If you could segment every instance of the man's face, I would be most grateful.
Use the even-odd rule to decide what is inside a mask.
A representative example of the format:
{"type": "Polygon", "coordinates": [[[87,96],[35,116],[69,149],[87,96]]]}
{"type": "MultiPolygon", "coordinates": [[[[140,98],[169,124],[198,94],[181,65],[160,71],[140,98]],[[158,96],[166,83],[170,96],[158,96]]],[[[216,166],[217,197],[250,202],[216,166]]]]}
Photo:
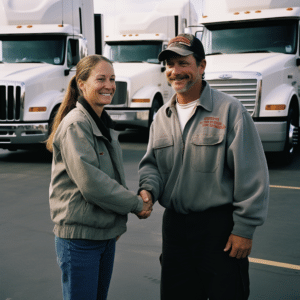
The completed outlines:
{"type": "Polygon", "coordinates": [[[197,66],[196,61],[193,55],[185,56],[174,55],[169,57],[166,61],[166,76],[168,81],[176,93],[185,93],[189,91],[196,83],[201,85],[202,79],[202,75],[204,72],[206,63],[203,59],[199,66],[197,66]]]}

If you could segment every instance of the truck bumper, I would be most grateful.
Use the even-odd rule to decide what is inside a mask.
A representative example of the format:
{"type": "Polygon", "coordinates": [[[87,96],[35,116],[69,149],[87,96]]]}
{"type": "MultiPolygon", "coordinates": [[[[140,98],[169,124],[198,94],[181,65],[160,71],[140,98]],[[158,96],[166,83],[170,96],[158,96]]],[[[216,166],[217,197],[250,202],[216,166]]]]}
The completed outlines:
{"type": "Polygon", "coordinates": [[[30,123],[16,124],[10,123],[3,124],[3,122],[0,126],[0,148],[4,148],[8,149],[13,148],[22,148],[22,145],[35,144],[41,143],[47,139],[48,135],[48,123],[30,123]]]}
{"type": "Polygon", "coordinates": [[[148,127],[149,121],[149,110],[125,110],[127,111],[119,110],[110,110],[106,108],[107,109],[105,109],[112,119],[114,121],[119,125],[126,127],[148,127]]]}
{"type": "Polygon", "coordinates": [[[286,130],[287,122],[283,121],[284,122],[255,122],[256,127],[260,136],[263,146],[265,152],[274,152],[283,151],[284,149],[286,138],[286,130]]]}

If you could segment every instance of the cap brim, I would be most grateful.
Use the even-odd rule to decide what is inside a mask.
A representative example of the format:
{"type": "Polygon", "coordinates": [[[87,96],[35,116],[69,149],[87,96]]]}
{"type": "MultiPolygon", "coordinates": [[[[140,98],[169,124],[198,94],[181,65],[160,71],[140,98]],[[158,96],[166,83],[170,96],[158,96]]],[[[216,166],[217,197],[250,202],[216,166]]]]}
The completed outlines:
{"type": "Polygon", "coordinates": [[[186,49],[181,48],[177,47],[169,47],[169,48],[163,51],[159,54],[158,59],[159,61],[163,61],[167,59],[169,57],[175,53],[181,56],[187,56],[193,54],[193,52],[186,49]]]}

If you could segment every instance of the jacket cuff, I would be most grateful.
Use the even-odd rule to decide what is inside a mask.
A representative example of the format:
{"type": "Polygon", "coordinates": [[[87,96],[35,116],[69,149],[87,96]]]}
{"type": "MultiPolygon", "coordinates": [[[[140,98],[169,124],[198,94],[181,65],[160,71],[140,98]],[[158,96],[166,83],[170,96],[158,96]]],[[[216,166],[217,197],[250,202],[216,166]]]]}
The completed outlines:
{"type": "Polygon", "coordinates": [[[143,201],[139,196],[138,198],[138,202],[136,206],[132,211],[132,213],[136,214],[142,211],[143,209],[143,201]]]}
{"type": "Polygon", "coordinates": [[[233,227],[232,234],[242,237],[250,239],[253,239],[254,232],[256,228],[256,226],[247,225],[242,223],[235,223],[233,227]]]}

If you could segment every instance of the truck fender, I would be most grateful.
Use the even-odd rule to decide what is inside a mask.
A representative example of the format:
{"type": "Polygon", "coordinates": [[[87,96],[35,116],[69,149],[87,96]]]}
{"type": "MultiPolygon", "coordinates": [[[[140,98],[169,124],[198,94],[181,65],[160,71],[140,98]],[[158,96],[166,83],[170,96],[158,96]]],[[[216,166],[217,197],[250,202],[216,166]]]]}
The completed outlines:
{"type": "Polygon", "coordinates": [[[65,94],[61,92],[56,90],[51,90],[53,91],[48,91],[44,93],[40,94],[35,98],[31,100],[29,104],[25,104],[24,113],[24,121],[49,121],[50,117],[51,114],[54,108],[62,102],[64,95],[65,94]],[[29,112],[29,107],[46,107],[46,111],[44,112],[29,112]]]}
{"type": "Polygon", "coordinates": [[[146,107],[151,108],[154,98],[157,93],[162,94],[161,91],[158,86],[153,85],[149,85],[144,87],[139,90],[133,95],[132,99],[150,99],[150,102],[143,103],[141,102],[131,102],[130,108],[138,107],[146,107]]]}
{"type": "Polygon", "coordinates": [[[289,107],[292,99],[296,97],[299,105],[299,100],[297,95],[296,95],[294,87],[290,85],[286,84],[282,84],[282,85],[276,87],[265,97],[267,98],[262,99],[260,110],[260,117],[286,117],[288,114],[289,107]],[[280,105],[278,104],[286,105],[285,109],[283,110],[266,110],[266,106],[269,105],[273,105],[275,104],[280,105]]]}

